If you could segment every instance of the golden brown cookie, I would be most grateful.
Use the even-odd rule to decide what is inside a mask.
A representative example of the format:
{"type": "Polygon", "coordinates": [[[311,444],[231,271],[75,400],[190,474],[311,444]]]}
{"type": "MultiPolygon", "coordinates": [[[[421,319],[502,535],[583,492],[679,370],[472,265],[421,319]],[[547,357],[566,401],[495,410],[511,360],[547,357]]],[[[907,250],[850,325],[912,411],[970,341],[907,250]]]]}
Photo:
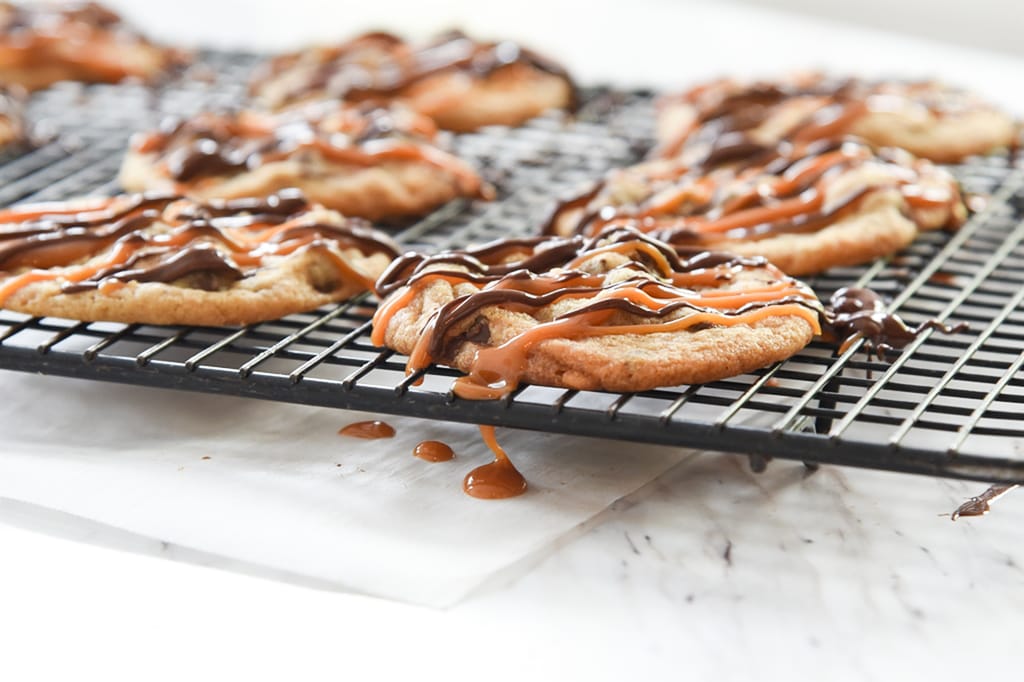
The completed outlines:
{"type": "Polygon", "coordinates": [[[153,324],[234,325],[276,318],[348,298],[367,289],[398,252],[388,237],[369,228],[368,223],[308,203],[298,192],[285,192],[266,198],[201,203],[174,195],[150,194],[25,206],[0,211],[0,306],[34,315],[153,324]]]}
{"type": "Polygon", "coordinates": [[[820,304],[808,288],[762,260],[700,250],[681,256],[672,247],[631,229],[612,228],[592,238],[538,238],[497,241],[479,248],[428,255],[410,253],[395,261],[375,286],[383,301],[374,318],[373,342],[410,355],[408,370],[415,371],[435,362],[453,366],[468,374],[455,382],[456,395],[470,399],[491,399],[513,392],[521,382],[588,390],[639,391],[661,386],[702,383],[748,372],[789,357],[801,349],[819,332],[820,304]]]}
{"type": "Polygon", "coordinates": [[[29,90],[36,90],[64,80],[113,83],[131,77],[150,80],[171,67],[185,63],[184,53],[155,45],[122,21],[120,16],[100,4],[91,2],[40,3],[30,4],[0,2],[0,82],[20,85],[29,90]]]}
{"type": "Polygon", "coordinates": [[[10,145],[16,145],[27,140],[27,131],[24,118],[24,105],[25,93],[20,87],[0,85],[0,152],[10,145]]]}
{"type": "Polygon", "coordinates": [[[246,110],[229,113],[203,113],[184,121],[167,123],[162,131],[136,136],[123,164],[119,181],[127,191],[159,190],[176,192],[200,199],[264,196],[289,187],[299,188],[310,200],[349,215],[375,220],[422,215],[456,197],[485,197],[490,191],[474,170],[463,161],[435,146],[437,129],[430,119],[405,108],[353,105],[324,101],[286,112],[270,114],[246,110]]]}
{"type": "Polygon", "coordinates": [[[864,263],[904,248],[923,230],[958,227],[967,216],[957,183],[948,172],[898,149],[890,148],[875,152],[870,146],[849,137],[797,144],[789,143],[751,147],[740,141],[736,150],[721,142],[692,167],[677,159],[660,159],[611,172],[604,181],[582,194],[559,204],[545,228],[550,234],[596,234],[610,225],[628,224],[677,246],[716,249],[751,256],[764,256],[791,276],[815,273],[832,267],[864,263]]]}
{"type": "Polygon", "coordinates": [[[440,127],[456,131],[471,131],[486,125],[518,125],[548,109],[573,107],[575,87],[564,69],[547,58],[510,42],[484,43],[475,41],[460,32],[449,32],[426,44],[412,44],[392,35],[380,32],[364,34],[338,46],[313,48],[276,57],[256,72],[250,90],[258,102],[275,110],[318,99],[338,99],[351,102],[397,100],[433,119],[440,127]]]}
{"type": "Polygon", "coordinates": [[[744,82],[728,78],[700,85],[680,95],[664,97],[659,103],[657,126],[659,145],[654,156],[679,158],[690,164],[706,155],[709,149],[725,140],[734,147],[740,142],[769,147],[785,140],[799,144],[842,135],[857,135],[876,145],[901,147],[916,155],[943,163],[957,163],[966,157],[1016,146],[1019,132],[1015,121],[1007,114],[973,94],[935,82],[906,82],[832,78],[819,74],[803,74],[775,82],[744,82]]]}

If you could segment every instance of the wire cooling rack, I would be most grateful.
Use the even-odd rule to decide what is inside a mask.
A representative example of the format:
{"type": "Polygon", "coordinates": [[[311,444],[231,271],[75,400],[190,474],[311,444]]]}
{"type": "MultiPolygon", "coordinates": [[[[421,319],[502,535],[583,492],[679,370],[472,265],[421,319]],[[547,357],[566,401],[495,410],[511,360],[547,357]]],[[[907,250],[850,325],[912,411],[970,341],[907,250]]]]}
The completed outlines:
{"type": "MultiPolygon", "coordinates": [[[[911,325],[930,318],[971,324],[969,332],[948,336],[929,331],[881,363],[856,344],[839,356],[832,346],[816,342],[792,359],[757,372],[714,383],[621,394],[526,386],[500,401],[464,401],[449,392],[456,372],[440,366],[406,377],[404,357],[369,343],[370,321],[376,302],[368,296],[317,311],[239,328],[167,327],[79,322],[0,311],[0,368],[315,405],[621,439],[626,457],[630,442],[661,443],[749,454],[756,465],[774,457],[989,481],[1024,482],[1024,421],[1020,420],[1024,398],[1024,176],[1005,158],[988,158],[955,168],[967,191],[990,196],[985,206],[957,233],[929,233],[896,257],[865,267],[836,269],[810,282],[824,299],[842,285],[868,286],[883,294],[911,325]]],[[[651,144],[651,93],[594,89],[584,92],[582,109],[574,119],[550,114],[517,129],[494,128],[456,138],[456,151],[480,166],[501,191],[495,203],[456,201],[397,234],[411,248],[435,249],[534,231],[557,197],[577,189],[607,169],[636,161],[651,144]]],[[[34,149],[0,157],[0,204],[115,192],[116,174],[130,132],[155,125],[162,117],[243,102],[245,77],[257,58],[242,54],[206,54],[203,66],[159,88],[62,84],[34,96],[29,112],[43,141],[34,149]]]]}

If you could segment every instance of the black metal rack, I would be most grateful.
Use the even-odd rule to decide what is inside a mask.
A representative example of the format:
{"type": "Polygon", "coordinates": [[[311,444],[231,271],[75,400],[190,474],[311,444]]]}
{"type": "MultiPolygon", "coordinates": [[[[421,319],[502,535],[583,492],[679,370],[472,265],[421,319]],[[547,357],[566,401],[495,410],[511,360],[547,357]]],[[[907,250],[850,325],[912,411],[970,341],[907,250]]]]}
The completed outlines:
{"type": "MultiPolygon", "coordinates": [[[[810,282],[824,298],[840,286],[856,284],[875,288],[912,325],[931,317],[971,323],[971,331],[949,336],[929,332],[880,363],[856,344],[838,357],[832,346],[816,342],[792,359],[755,373],[705,385],[673,387],[636,394],[612,394],[527,386],[500,401],[467,401],[454,398],[448,389],[457,373],[441,366],[407,378],[402,356],[372,347],[368,333],[375,302],[369,295],[334,307],[241,328],[166,327],[79,322],[0,311],[0,368],[281,401],[745,453],[761,459],[774,457],[989,481],[1024,482],[1024,372],[1024,176],[1005,158],[988,158],[955,168],[967,191],[992,195],[985,206],[957,233],[930,233],[894,258],[865,267],[837,269],[810,282]]],[[[494,128],[456,138],[456,151],[481,166],[501,190],[497,202],[454,202],[397,234],[407,247],[435,249],[532,231],[554,200],[610,168],[636,161],[651,143],[651,93],[593,89],[584,93],[584,106],[573,120],[553,113],[517,129],[494,128]]],[[[33,150],[0,158],[0,204],[116,191],[116,173],[130,132],[156,124],[164,116],[241,103],[244,78],[256,57],[239,54],[207,54],[202,69],[158,88],[63,84],[34,96],[29,113],[49,140],[33,150]]]]}

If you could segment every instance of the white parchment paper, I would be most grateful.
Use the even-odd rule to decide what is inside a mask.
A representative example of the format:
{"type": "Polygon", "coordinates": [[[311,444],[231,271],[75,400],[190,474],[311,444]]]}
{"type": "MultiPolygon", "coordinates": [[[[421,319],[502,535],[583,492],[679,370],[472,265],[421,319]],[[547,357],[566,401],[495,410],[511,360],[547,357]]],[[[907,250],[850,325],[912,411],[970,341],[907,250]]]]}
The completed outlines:
{"type": "Polygon", "coordinates": [[[502,570],[549,547],[560,537],[687,456],[686,450],[500,429],[499,438],[529,482],[527,495],[509,500],[486,501],[470,498],[460,490],[464,474],[491,457],[474,426],[379,416],[397,429],[395,439],[368,441],[338,436],[339,427],[374,415],[0,371],[3,406],[0,415],[0,497],[25,502],[220,557],[280,571],[349,590],[435,606],[450,605],[502,570]],[[425,438],[446,441],[457,452],[454,461],[432,464],[412,457],[412,448],[425,438]]]}

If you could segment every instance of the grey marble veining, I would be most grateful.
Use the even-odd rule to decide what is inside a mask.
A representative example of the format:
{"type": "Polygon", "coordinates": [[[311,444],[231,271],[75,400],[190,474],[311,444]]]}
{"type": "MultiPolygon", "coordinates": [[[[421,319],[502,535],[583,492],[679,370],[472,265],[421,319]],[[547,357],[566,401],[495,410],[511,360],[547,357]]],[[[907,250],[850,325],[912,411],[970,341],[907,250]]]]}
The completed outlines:
{"type": "Polygon", "coordinates": [[[536,604],[544,604],[545,623],[532,625],[531,637],[556,636],[563,627],[597,642],[590,666],[631,675],[678,669],[741,680],[796,672],[796,679],[943,679],[1018,660],[1024,635],[1024,549],[1020,542],[1024,495],[1004,497],[987,517],[950,521],[949,513],[968,497],[980,493],[984,485],[828,467],[810,475],[798,464],[772,463],[765,474],[752,474],[741,457],[705,453],[689,460],[605,512],[600,524],[547,559],[530,574],[463,606],[467,618],[509,609],[524,621],[536,619],[536,604]],[[625,650],[645,652],[628,660],[619,655],[625,650]]]}

